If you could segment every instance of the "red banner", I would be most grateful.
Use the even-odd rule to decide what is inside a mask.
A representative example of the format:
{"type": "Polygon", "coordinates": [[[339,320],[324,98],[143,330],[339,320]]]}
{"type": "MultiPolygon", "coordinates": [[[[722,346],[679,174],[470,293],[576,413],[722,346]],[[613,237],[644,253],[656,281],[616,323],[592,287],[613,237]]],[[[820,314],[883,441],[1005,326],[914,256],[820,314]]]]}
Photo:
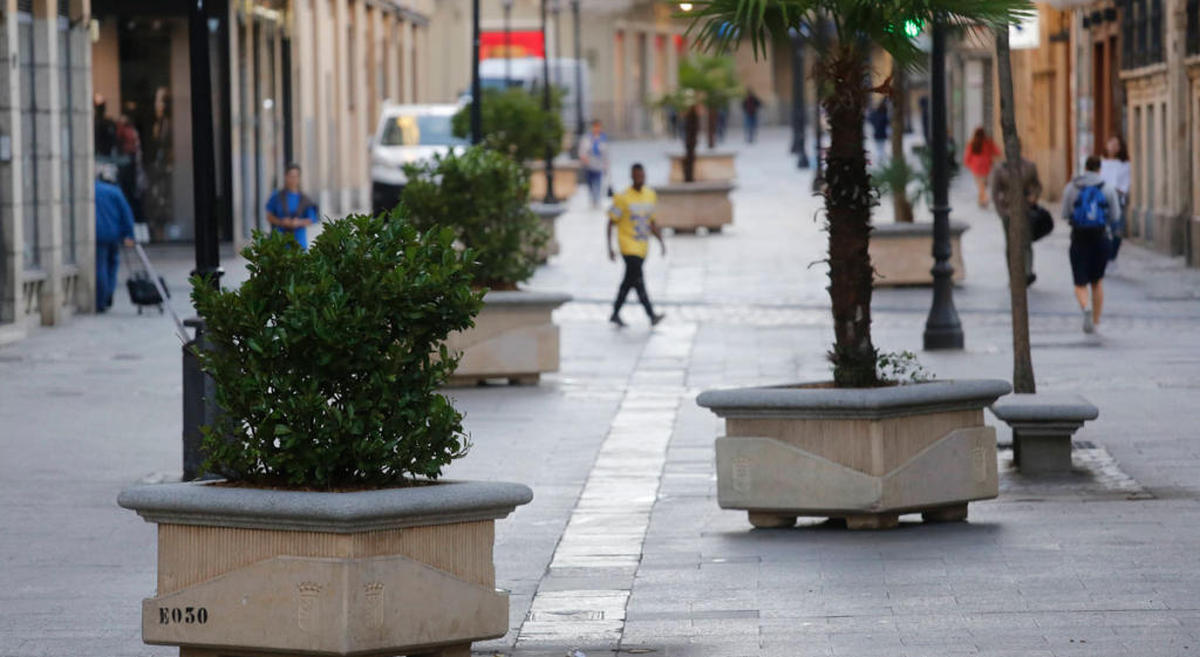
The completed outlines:
{"type": "Polygon", "coordinates": [[[506,49],[510,57],[515,58],[531,57],[540,58],[544,56],[542,31],[513,31],[509,33],[507,49],[506,47],[505,33],[501,31],[481,32],[480,55],[481,59],[496,58],[505,58],[506,49]]]}

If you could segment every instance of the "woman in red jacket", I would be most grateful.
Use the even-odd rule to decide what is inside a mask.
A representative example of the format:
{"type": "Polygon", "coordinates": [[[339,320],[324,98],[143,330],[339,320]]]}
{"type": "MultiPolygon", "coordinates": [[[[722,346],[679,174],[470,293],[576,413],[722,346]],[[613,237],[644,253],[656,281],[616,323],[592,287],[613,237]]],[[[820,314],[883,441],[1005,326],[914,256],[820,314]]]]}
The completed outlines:
{"type": "Polygon", "coordinates": [[[978,192],[978,203],[981,208],[988,207],[987,183],[994,161],[1000,154],[999,149],[993,140],[988,136],[983,127],[978,127],[967,147],[964,159],[964,164],[975,176],[978,192]]]}

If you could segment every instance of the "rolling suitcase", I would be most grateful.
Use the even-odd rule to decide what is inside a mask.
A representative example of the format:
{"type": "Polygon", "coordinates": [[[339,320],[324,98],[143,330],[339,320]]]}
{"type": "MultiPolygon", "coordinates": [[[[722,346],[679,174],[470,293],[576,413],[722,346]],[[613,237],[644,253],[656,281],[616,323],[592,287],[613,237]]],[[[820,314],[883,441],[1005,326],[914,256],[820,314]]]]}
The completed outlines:
{"type": "Polygon", "coordinates": [[[129,262],[130,275],[126,282],[131,301],[137,308],[139,316],[145,307],[154,306],[158,308],[160,314],[164,313],[164,301],[171,296],[164,279],[156,274],[140,243],[134,242],[133,248],[139,257],[142,267],[135,267],[129,262]]]}

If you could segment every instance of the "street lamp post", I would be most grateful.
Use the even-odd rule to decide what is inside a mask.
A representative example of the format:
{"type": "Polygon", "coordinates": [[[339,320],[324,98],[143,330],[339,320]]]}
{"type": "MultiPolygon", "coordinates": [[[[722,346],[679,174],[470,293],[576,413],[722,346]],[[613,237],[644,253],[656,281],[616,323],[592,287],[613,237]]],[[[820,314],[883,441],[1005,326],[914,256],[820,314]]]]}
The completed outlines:
{"type": "Polygon", "coordinates": [[[578,148],[585,132],[583,109],[583,85],[582,74],[583,66],[581,49],[580,0],[571,0],[574,27],[575,90],[576,138],[573,146],[574,156],[578,158],[578,148]]]}
{"type": "Polygon", "coordinates": [[[555,34],[554,37],[554,55],[556,60],[556,64],[554,68],[554,83],[557,88],[562,86],[560,62],[562,58],[560,20],[561,8],[561,4],[560,0],[552,0],[550,7],[553,18],[555,34]]]}
{"type": "Polygon", "coordinates": [[[511,85],[511,54],[512,50],[511,43],[511,11],[515,0],[503,0],[503,22],[505,54],[505,90],[511,85]]]}
{"type": "Polygon", "coordinates": [[[471,93],[472,98],[470,111],[471,137],[472,144],[480,144],[483,138],[482,131],[482,117],[481,110],[482,94],[479,68],[480,64],[480,0],[473,0],[472,5],[472,70],[471,93]]]}
{"type": "MultiPolygon", "coordinates": [[[[540,6],[543,56],[543,78],[542,82],[543,96],[543,110],[548,114],[551,109],[551,98],[548,43],[547,34],[547,0],[541,0],[540,6]]],[[[545,147],[544,173],[546,181],[546,192],[543,202],[549,204],[558,203],[554,193],[554,186],[553,149],[548,140],[545,147]]]]}
{"type": "MultiPolygon", "coordinates": [[[[206,8],[206,0],[196,0],[191,6],[188,22],[192,128],[193,143],[201,146],[192,149],[195,266],[192,273],[214,287],[218,286],[223,272],[220,266],[218,225],[216,216],[215,145],[212,80],[211,73],[209,12],[206,8]]],[[[212,379],[202,371],[194,350],[206,347],[203,318],[187,320],[186,325],[195,329],[195,337],[183,346],[182,374],[183,384],[183,480],[194,480],[203,461],[201,427],[212,423],[217,418],[212,379]]]]}
{"type": "Polygon", "coordinates": [[[945,45],[946,29],[944,22],[935,18],[932,27],[930,81],[931,142],[930,146],[933,201],[931,210],[934,218],[933,245],[932,251],[935,263],[931,271],[934,279],[934,294],[923,337],[925,350],[963,349],[964,337],[960,321],[953,300],[952,276],[954,271],[950,261],[952,253],[949,227],[947,139],[945,45]]]}
{"type": "Polygon", "coordinates": [[[793,51],[792,74],[792,90],[793,94],[792,113],[793,140],[791,152],[797,155],[797,167],[805,170],[810,164],[807,152],[806,138],[805,101],[803,35],[799,28],[791,32],[793,51]]]}

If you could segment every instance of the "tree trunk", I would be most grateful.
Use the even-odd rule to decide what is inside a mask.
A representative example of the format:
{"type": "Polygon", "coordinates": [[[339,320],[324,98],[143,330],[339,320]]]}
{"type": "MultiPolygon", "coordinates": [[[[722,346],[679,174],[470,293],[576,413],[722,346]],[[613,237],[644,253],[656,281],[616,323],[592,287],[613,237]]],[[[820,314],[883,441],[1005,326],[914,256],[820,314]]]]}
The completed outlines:
{"type": "Polygon", "coordinates": [[[718,110],[710,107],[706,109],[706,128],[708,149],[715,149],[718,129],[719,115],[718,110]]]}
{"type": "Polygon", "coordinates": [[[997,208],[1009,217],[1006,239],[1012,322],[1013,354],[1014,361],[1013,380],[1014,391],[1018,393],[1035,393],[1035,383],[1030,349],[1026,270],[1026,243],[1030,238],[1027,201],[1024,186],[1025,168],[1022,163],[1020,140],[1016,128],[1014,98],[1008,28],[1004,27],[996,30],[996,53],[1001,110],[1001,125],[1006,157],[1005,167],[1008,175],[1007,208],[997,208]]]}
{"type": "Polygon", "coordinates": [[[683,161],[683,174],[685,182],[695,182],[695,170],[696,152],[700,128],[700,118],[697,106],[693,105],[686,111],[684,119],[684,127],[685,155],[683,161]]]}
{"type": "Polygon", "coordinates": [[[822,74],[833,90],[822,101],[829,118],[830,142],[826,157],[824,198],[829,232],[830,293],[836,340],[832,356],[835,383],[840,387],[869,387],[877,384],[877,353],[871,341],[871,300],[873,288],[873,270],[869,253],[870,220],[871,210],[878,200],[867,171],[867,158],[864,149],[864,121],[868,95],[864,84],[867,62],[853,47],[839,45],[825,62],[822,74]]]}
{"type": "MultiPolygon", "coordinates": [[[[907,76],[903,66],[893,63],[892,75],[893,107],[891,118],[891,145],[893,166],[903,163],[905,170],[909,172],[904,146],[904,134],[908,101],[907,76]]],[[[904,177],[904,184],[893,184],[891,190],[893,201],[894,220],[899,223],[913,223],[913,207],[907,193],[907,184],[911,178],[911,174],[904,177]]]]}

